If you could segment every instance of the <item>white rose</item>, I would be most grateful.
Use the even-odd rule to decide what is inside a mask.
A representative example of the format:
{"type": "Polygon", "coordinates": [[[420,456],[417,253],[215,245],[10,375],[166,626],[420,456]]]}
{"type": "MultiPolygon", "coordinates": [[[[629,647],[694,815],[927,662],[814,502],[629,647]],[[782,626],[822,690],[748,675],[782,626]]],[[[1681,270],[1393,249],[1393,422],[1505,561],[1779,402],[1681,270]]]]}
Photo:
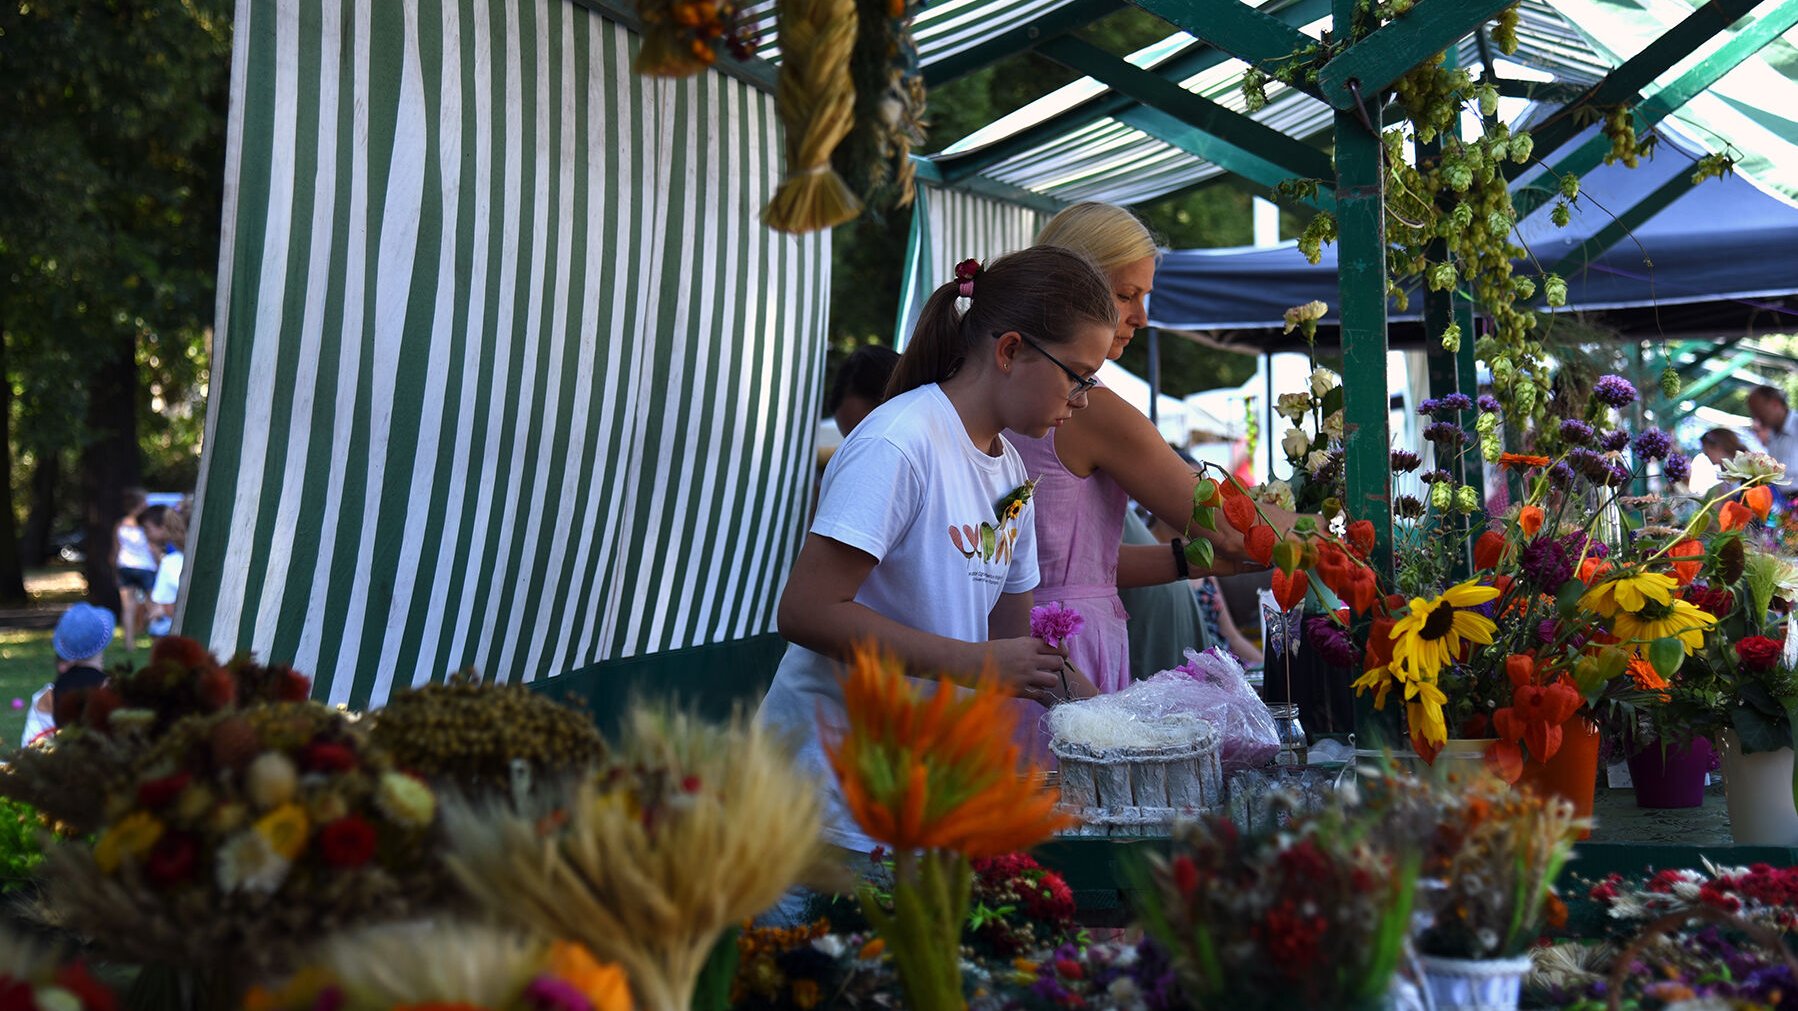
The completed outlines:
{"type": "Polygon", "coordinates": [[[1313,396],[1320,399],[1329,391],[1341,385],[1340,376],[1327,368],[1317,367],[1311,374],[1309,378],[1310,390],[1313,396]]]}
{"type": "Polygon", "coordinates": [[[1309,393],[1283,393],[1277,397],[1276,406],[1276,413],[1296,423],[1302,420],[1309,412],[1312,406],[1312,399],[1309,393]]]}
{"type": "Polygon", "coordinates": [[[1336,411],[1327,416],[1324,420],[1322,426],[1322,431],[1328,438],[1339,441],[1344,438],[1344,420],[1342,411],[1336,411]]]}
{"type": "Polygon", "coordinates": [[[1302,458],[1310,448],[1310,439],[1303,431],[1297,428],[1292,428],[1282,437],[1281,446],[1288,459],[1295,460],[1302,458]]]}
{"type": "Polygon", "coordinates": [[[1305,464],[1307,471],[1313,474],[1320,472],[1329,461],[1329,454],[1321,449],[1310,453],[1305,460],[1305,464]]]}

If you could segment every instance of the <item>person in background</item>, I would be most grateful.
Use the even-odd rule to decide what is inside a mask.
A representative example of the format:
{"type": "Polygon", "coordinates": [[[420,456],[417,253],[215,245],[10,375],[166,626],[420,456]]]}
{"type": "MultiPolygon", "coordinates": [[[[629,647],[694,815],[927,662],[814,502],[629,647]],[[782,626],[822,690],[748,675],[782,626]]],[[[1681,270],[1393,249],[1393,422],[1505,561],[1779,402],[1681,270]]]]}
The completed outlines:
{"type": "Polygon", "coordinates": [[[789,645],[757,713],[758,722],[795,741],[797,768],[817,782],[826,807],[825,842],[864,853],[876,844],[854,823],[825,755],[824,736],[845,724],[841,664],[859,644],[878,643],[916,676],[969,684],[988,674],[1040,717],[1047,706],[1094,689],[1064,672],[1064,653],[1029,634],[1032,591],[1039,579],[1028,473],[1003,430],[1039,435],[1078,413],[1109,345],[1117,314],[1104,279],[1085,257],[1064,249],[1038,246],[998,258],[984,269],[967,262],[930,296],[881,405],[858,424],[827,466],[817,510],[779,601],[776,623],[789,645]]]}
{"type": "Polygon", "coordinates": [[[52,644],[57,660],[55,680],[35,696],[22,744],[27,745],[54,732],[58,726],[71,722],[80,715],[88,691],[104,683],[107,678],[102,668],[104,654],[114,635],[117,620],[111,611],[80,601],[68,608],[60,618],[53,633],[52,644]],[[39,714],[39,698],[49,698],[48,714],[39,714]]]}
{"type": "Polygon", "coordinates": [[[165,506],[152,506],[142,512],[140,522],[154,546],[160,549],[161,557],[149,597],[146,628],[152,639],[167,635],[172,627],[174,611],[184,567],[184,550],[187,534],[185,521],[179,511],[165,506]]]}
{"type": "Polygon", "coordinates": [[[1767,453],[1786,466],[1787,481],[1775,489],[1784,496],[1798,489],[1798,419],[1790,410],[1784,391],[1771,386],[1762,385],[1754,388],[1747,396],[1747,407],[1753,422],[1753,431],[1767,453]]]}
{"type": "Polygon", "coordinates": [[[1723,462],[1746,450],[1746,446],[1736,432],[1730,429],[1720,427],[1709,430],[1701,437],[1700,444],[1701,451],[1713,465],[1721,466],[1723,462]]]}
{"type": "Polygon", "coordinates": [[[825,410],[833,419],[842,437],[847,438],[858,424],[882,402],[890,378],[901,356],[889,347],[882,345],[867,345],[851,353],[839,367],[825,400],[825,410]]]}
{"type": "MultiPolygon", "coordinates": [[[[1218,557],[1212,571],[1192,570],[1180,544],[1122,544],[1128,502],[1133,499],[1178,530],[1186,529],[1198,476],[1194,467],[1169,446],[1147,416],[1101,385],[1090,392],[1089,407],[1046,434],[1008,433],[1037,485],[1037,537],[1043,581],[1036,594],[1038,602],[1058,601],[1082,614],[1086,627],[1071,642],[1070,657],[1104,691],[1118,691],[1132,682],[1131,635],[1119,588],[1165,586],[1172,608],[1184,609],[1183,629],[1197,630],[1196,604],[1185,582],[1190,577],[1262,568],[1245,559],[1242,535],[1225,523],[1216,531],[1193,532],[1212,541],[1218,557]]],[[[1117,359],[1147,320],[1146,298],[1151,288],[1160,251],[1146,227],[1126,209],[1084,202],[1059,212],[1038,234],[1038,243],[1069,248],[1089,257],[1105,272],[1118,317],[1107,359],[1117,359]]],[[[1295,517],[1281,510],[1263,507],[1277,529],[1284,533],[1295,517]]],[[[1180,630],[1180,638],[1191,642],[1195,634],[1180,630]]]]}
{"type": "Polygon", "coordinates": [[[138,632],[146,619],[144,612],[148,597],[152,590],[161,555],[140,525],[138,517],[145,507],[145,493],[139,489],[129,489],[124,494],[125,514],[115,527],[112,560],[120,595],[119,617],[123,627],[126,650],[135,651],[138,632]]]}

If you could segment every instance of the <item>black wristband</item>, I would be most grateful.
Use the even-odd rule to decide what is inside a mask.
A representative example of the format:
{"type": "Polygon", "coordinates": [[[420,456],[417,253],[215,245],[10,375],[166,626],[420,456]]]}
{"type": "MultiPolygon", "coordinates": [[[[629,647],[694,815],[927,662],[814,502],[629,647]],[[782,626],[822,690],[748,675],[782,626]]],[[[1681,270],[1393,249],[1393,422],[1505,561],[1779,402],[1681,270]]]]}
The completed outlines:
{"type": "Polygon", "coordinates": [[[1182,539],[1174,538],[1171,543],[1175,562],[1175,567],[1178,578],[1183,579],[1191,579],[1190,568],[1182,539]]]}

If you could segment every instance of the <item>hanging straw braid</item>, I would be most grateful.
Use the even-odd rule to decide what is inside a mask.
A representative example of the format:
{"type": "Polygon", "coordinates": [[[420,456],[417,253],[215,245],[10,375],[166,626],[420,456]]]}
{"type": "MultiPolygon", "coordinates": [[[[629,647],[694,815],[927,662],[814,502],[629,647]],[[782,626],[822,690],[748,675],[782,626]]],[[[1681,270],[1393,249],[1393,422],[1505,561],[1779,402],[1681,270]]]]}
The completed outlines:
{"type": "Polygon", "coordinates": [[[767,226],[783,232],[800,233],[831,227],[851,219],[861,212],[861,203],[831,166],[832,153],[854,124],[855,94],[850,65],[858,24],[855,0],[781,0],[778,17],[779,40],[783,56],[776,92],[777,112],[786,130],[787,176],[762,214],[767,226]]]}

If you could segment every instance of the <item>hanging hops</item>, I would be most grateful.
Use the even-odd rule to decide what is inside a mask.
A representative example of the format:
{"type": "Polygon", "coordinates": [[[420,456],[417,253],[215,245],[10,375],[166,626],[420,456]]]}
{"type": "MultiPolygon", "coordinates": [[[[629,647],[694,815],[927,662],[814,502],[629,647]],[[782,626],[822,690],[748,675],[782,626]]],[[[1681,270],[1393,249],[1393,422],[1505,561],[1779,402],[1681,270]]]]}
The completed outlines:
{"type": "Polygon", "coordinates": [[[853,129],[835,151],[832,163],[851,190],[860,195],[870,210],[907,207],[912,203],[915,171],[910,152],[924,143],[925,87],[910,29],[913,6],[903,0],[857,0],[857,35],[851,67],[856,97],[853,129]]]}
{"type": "Polygon", "coordinates": [[[643,27],[641,47],[632,64],[636,72],[648,76],[678,77],[689,76],[709,67],[716,61],[719,45],[726,46],[737,59],[744,60],[754,55],[754,46],[735,0],[639,0],[638,13],[643,27]]]}
{"type": "Polygon", "coordinates": [[[831,227],[856,217],[862,206],[832,166],[832,153],[854,125],[855,91],[850,69],[858,22],[855,0],[782,0],[777,19],[783,57],[776,92],[777,112],[786,131],[787,176],[762,214],[767,226],[783,232],[800,233],[831,227]]]}

